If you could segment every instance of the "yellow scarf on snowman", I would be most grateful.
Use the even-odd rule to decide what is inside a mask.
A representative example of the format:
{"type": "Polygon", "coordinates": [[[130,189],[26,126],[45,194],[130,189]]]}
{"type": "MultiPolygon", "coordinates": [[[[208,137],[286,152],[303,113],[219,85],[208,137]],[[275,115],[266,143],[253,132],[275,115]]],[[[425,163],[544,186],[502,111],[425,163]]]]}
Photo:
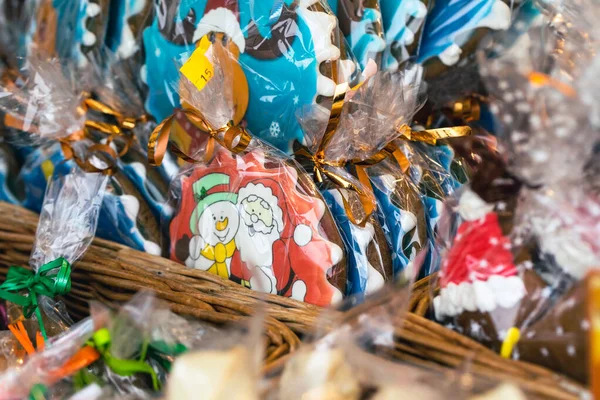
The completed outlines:
{"type": "Polygon", "coordinates": [[[214,262],[208,270],[208,272],[217,275],[226,279],[229,279],[229,275],[226,262],[227,259],[232,257],[236,248],[235,240],[231,240],[228,244],[218,243],[215,246],[207,245],[201,250],[201,255],[214,262]]]}

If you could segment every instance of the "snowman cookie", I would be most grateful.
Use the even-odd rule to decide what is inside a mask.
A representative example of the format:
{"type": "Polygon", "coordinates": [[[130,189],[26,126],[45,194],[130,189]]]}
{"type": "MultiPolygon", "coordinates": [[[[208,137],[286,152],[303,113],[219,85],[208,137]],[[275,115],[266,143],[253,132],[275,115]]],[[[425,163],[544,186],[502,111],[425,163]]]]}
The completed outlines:
{"type": "Polygon", "coordinates": [[[314,186],[294,168],[281,161],[267,159],[261,150],[254,150],[242,156],[235,156],[220,148],[208,165],[195,165],[187,175],[181,178],[181,196],[176,214],[170,225],[170,250],[171,258],[189,267],[204,270],[240,283],[255,290],[290,297],[316,305],[325,306],[340,300],[345,289],[346,272],[341,240],[325,203],[319,196],[314,186]]]}
{"type": "Polygon", "coordinates": [[[338,35],[336,18],[323,7],[318,0],[301,1],[286,0],[282,2],[271,0],[260,1],[186,0],[169,1],[161,0],[157,3],[155,20],[143,31],[146,61],[143,77],[149,88],[146,110],[158,120],[166,118],[181,104],[178,93],[179,71],[173,59],[184,61],[192,54],[201,38],[212,33],[222,33],[218,40],[226,42],[232,53],[236,55],[248,82],[249,104],[244,116],[249,130],[256,136],[288,153],[292,151],[294,140],[303,141],[304,136],[296,118],[296,112],[307,106],[321,105],[323,101],[334,95],[336,83],[345,81],[356,72],[356,64],[343,58],[345,53],[340,50],[342,45],[336,42],[338,35]]]}

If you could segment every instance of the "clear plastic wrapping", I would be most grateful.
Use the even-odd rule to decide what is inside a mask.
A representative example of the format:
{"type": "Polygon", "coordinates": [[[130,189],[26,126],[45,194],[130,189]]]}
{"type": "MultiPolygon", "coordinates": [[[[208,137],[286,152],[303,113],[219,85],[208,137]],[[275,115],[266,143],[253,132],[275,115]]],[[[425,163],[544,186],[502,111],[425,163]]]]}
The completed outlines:
{"type": "Polygon", "coordinates": [[[245,130],[228,125],[228,120],[237,125],[244,114],[245,100],[237,95],[243,87],[233,85],[232,75],[225,72],[237,65],[231,58],[227,45],[218,40],[210,45],[214,75],[201,92],[185,76],[180,80],[181,94],[190,113],[200,113],[206,121],[185,131],[176,131],[172,140],[180,151],[196,158],[196,162],[187,166],[173,183],[171,191],[175,213],[169,227],[170,238],[168,247],[171,258],[190,267],[209,271],[257,290],[289,297],[324,306],[340,299],[345,291],[346,269],[342,242],[328,207],[307,174],[294,162],[273,148],[248,135],[245,130]],[[215,130],[226,126],[224,134],[235,133],[246,148],[228,146],[215,130]]]}
{"type": "Polygon", "coordinates": [[[170,115],[180,102],[178,91],[171,83],[180,81],[177,66],[171,60],[180,58],[187,59],[198,46],[205,35],[219,36],[237,60],[236,73],[247,81],[247,88],[237,94],[249,97],[248,107],[242,115],[253,134],[287,153],[292,152],[294,140],[303,141],[303,132],[296,119],[296,112],[307,106],[318,105],[328,109],[338,83],[350,82],[358,78],[358,68],[348,49],[335,17],[326,5],[318,0],[297,2],[292,0],[278,1],[225,1],[185,0],[176,2],[158,4],[151,25],[143,31],[146,62],[144,76],[150,90],[146,109],[159,121],[170,115]]]}
{"type": "Polygon", "coordinates": [[[176,357],[203,344],[209,337],[217,335],[217,330],[213,327],[185,319],[174,314],[151,294],[142,292],[136,295],[115,313],[108,311],[105,307],[94,304],[91,308],[91,317],[81,321],[62,334],[54,337],[46,348],[30,356],[22,366],[13,367],[0,375],[0,399],[15,399],[31,396],[42,384],[47,397],[51,399],[66,398],[70,396],[99,393],[101,397],[91,398],[121,398],[128,395],[137,398],[147,398],[162,390],[176,357]]]}
{"type": "MultiPolygon", "coordinates": [[[[383,275],[384,280],[389,280],[395,274],[400,274],[426,243],[427,231],[425,225],[425,215],[418,188],[406,173],[406,158],[401,149],[387,151],[383,160],[376,162],[371,165],[362,163],[376,156],[398,136],[397,129],[411,121],[412,117],[419,107],[419,89],[422,71],[420,67],[410,66],[398,74],[379,73],[367,80],[359,89],[352,93],[344,107],[336,133],[330,144],[325,150],[326,159],[335,161],[342,158],[356,164],[349,169],[359,177],[367,177],[360,182],[367,185],[365,190],[372,190],[377,206],[371,225],[380,229],[382,234],[377,238],[381,254],[390,253],[392,274],[383,275]]],[[[348,248],[357,248],[356,243],[348,248]]],[[[359,271],[365,268],[358,264],[359,271]]],[[[358,242],[354,239],[348,243],[358,242]]]]}
{"type": "Polygon", "coordinates": [[[590,108],[586,107],[585,100],[594,88],[581,86],[594,66],[589,49],[596,29],[587,24],[588,18],[573,19],[568,7],[557,14],[550,14],[551,21],[533,29],[525,36],[530,42],[483,64],[482,69],[492,100],[492,109],[502,124],[501,147],[505,154],[489,151],[479,154],[481,161],[470,184],[448,201],[440,236],[444,257],[440,274],[440,293],[433,301],[437,319],[497,350],[505,357],[538,363],[585,383],[589,379],[588,353],[590,320],[587,316],[589,273],[595,270],[600,255],[596,241],[597,196],[587,174],[594,162],[594,143],[598,141],[598,131],[592,128],[590,108]]]}

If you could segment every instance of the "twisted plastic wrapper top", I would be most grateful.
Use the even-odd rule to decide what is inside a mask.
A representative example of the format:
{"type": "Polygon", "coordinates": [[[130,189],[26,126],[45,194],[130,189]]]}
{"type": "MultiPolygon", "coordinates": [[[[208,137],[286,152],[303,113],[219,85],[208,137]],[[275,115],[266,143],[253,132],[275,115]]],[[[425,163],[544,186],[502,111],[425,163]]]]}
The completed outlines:
{"type": "MultiPolygon", "coordinates": [[[[66,259],[71,265],[82,257],[90,245],[94,237],[98,222],[98,217],[108,179],[106,175],[86,173],[76,167],[67,175],[54,178],[48,186],[41,212],[34,245],[30,261],[31,267],[36,271],[43,265],[62,257],[66,259]]],[[[56,324],[58,329],[62,331],[68,327],[70,320],[62,305],[47,297],[42,297],[39,301],[43,311],[56,324]]]]}
{"type": "Polygon", "coordinates": [[[107,177],[102,174],[95,174],[85,173],[77,168],[73,172],[50,182],[45,197],[36,234],[36,239],[32,253],[30,264],[36,271],[42,265],[58,258],[63,257],[72,264],[82,257],[94,238],[98,220],[99,211],[107,181],[107,177]]]}
{"type": "Polygon", "coordinates": [[[307,106],[318,105],[328,109],[337,84],[357,81],[359,68],[353,58],[338,26],[337,20],[324,1],[312,0],[299,2],[291,0],[237,1],[185,0],[168,4],[156,4],[156,13],[149,27],[144,30],[145,63],[144,78],[150,88],[146,108],[158,121],[171,114],[179,104],[178,90],[172,90],[171,82],[180,82],[176,66],[170,61],[181,55],[187,59],[207,35],[220,41],[224,37],[226,45],[235,58],[235,72],[246,77],[249,86],[245,92],[250,98],[247,110],[241,115],[254,135],[268,142],[286,153],[292,153],[294,140],[303,141],[302,130],[296,119],[296,112],[307,106]]]}
{"type": "MultiPolygon", "coordinates": [[[[174,182],[171,193],[175,215],[169,226],[171,258],[190,267],[209,271],[257,290],[289,297],[324,306],[340,299],[345,289],[345,264],[341,240],[328,208],[312,182],[299,166],[278,151],[255,138],[249,140],[245,149],[235,153],[224,146],[223,132],[206,132],[190,123],[186,132],[173,127],[174,135],[173,142],[188,155],[195,156],[198,162],[188,166],[174,182]]],[[[214,68],[214,76],[200,92],[186,77],[181,79],[181,96],[185,105],[200,112],[213,129],[225,128],[230,120],[237,125],[244,114],[245,101],[232,80],[241,77],[230,72],[236,65],[226,47],[218,40],[208,49],[214,68]]],[[[238,127],[236,140],[247,141],[247,133],[238,127]]],[[[236,84],[244,85],[242,78],[236,84]]]]}
{"type": "MultiPolygon", "coordinates": [[[[326,159],[335,161],[344,160],[366,160],[399,135],[396,129],[403,125],[409,125],[414,115],[419,109],[423,99],[419,98],[419,91],[423,73],[422,67],[415,65],[408,65],[398,73],[377,73],[362,84],[357,90],[350,92],[345,103],[334,138],[324,151],[326,159]]],[[[318,135],[308,133],[308,137],[314,137],[318,135]]]]}
{"type": "Polygon", "coordinates": [[[85,123],[86,116],[80,108],[83,99],[82,86],[77,84],[75,74],[67,67],[62,67],[57,59],[45,59],[40,55],[34,55],[29,58],[24,74],[28,77],[22,86],[11,85],[7,87],[0,87],[0,110],[6,114],[5,123],[10,126],[6,119],[10,117],[16,120],[16,128],[33,133],[43,139],[60,139],[82,130],[85,123]]]}

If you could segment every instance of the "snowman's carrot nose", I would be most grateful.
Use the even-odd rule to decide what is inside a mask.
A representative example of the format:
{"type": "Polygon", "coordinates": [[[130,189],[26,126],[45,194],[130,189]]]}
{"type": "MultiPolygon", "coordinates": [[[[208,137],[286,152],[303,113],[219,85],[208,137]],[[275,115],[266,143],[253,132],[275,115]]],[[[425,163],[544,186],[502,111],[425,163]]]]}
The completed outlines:
{"type": "Polygon", "coordinates": [[[218,231],[222,231],[226,229],[228,225],[228,219],[227,217],[222,221],[217,221],[216,224],[216,228],[218,231]]]}

